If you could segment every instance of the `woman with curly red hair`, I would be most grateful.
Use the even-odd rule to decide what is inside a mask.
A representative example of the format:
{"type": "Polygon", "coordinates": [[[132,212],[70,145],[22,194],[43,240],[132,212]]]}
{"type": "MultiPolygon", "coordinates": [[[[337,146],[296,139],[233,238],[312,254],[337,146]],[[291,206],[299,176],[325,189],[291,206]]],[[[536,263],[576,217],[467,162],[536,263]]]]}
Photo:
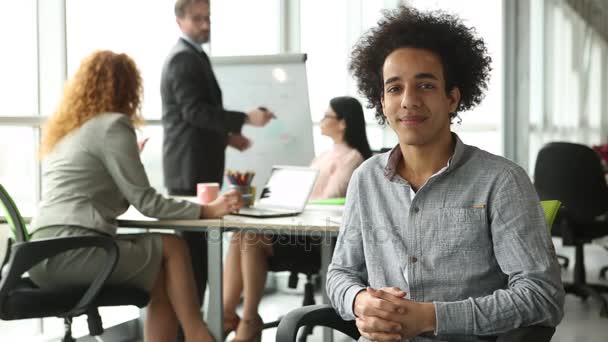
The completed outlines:
{"type": "MultiPolygon", "coordinates": [[[[165,198],[150,185],[140,158],[134,127],[144,122],[139,113],[142,94],[142,81],[136,65],[129,56],[108,51],[97,51],[84,60],[73,78],[67,85],[58,109],[49,119],[44,129],[40,153],[43,160],[43,194],[38,213],[32,223],[33,230],[32,239],[85,235],[113,235],[119,250],[119,260],[107,283],[129,285],[149,291],[150,295],[144,335],[146,341],[168,341],[176,339],[178,321],[184,329],[186,341],[212,341],[211,336],[201,317],[188,249],[183,240],[175,235],[157,234],[117,235],[116,219],[131,205],[147,216],[159,218],[191,219],[220,217],[239,208],[242,202],[237,192],[229,192],[207,205],[165,198]]],[[[44,261],[30,270],[31,277],[41,288],[58,286],[90,283],[106,256],[102,250],[85,248],[64,253],[44,261]]]]}

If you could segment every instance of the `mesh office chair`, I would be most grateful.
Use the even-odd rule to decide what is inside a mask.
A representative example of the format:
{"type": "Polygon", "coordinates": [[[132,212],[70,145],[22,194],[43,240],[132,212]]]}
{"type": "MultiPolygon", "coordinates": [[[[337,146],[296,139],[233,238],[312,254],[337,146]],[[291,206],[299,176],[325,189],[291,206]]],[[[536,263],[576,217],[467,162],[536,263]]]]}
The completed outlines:
{"type": "Polygon", "coordinates": [[[563,206],[558,219],[559,223],[553,231],[553,235],[560,236],[565,246],[575,246],[574,278],[572,283],[564,283],[565,291],[585,299],[590,296],[601,304],[601,316],[608,317],[608,301],[600,294],[608,292],[608,286],[604,285],[587,283],[584,259],[584,245],[597,238],[608,235],[608,221],[605,216],[608,212],[608,189],[599,157],[592,149],[584,145],[562,142],[554,142],[546,145],[539,151],[534,171],[535,185],[541,199],[552,198],[560,200],[563,206]]]}
{"type": "MultiPolygon", "coordinates": [[[[354,321],[344,321],[329,304],[309,306],[297,309],[290,312],[282,319],[278,327],[276,338],[276,342],[295,342],[297,338],[300,328],[304,326],[322,326],[337,330],[345,334],[355,340],[359,340],[360,334],[354,321]]],[[[516,329],[505,334],[493,338],[488,336],[489,340],[495,339],[498,342],[526,342],[530,341],[541,342],[549,342],[555,331],[555,328],[543,326],[530,326],[516,329]]],[[[560,208],[560,202],[555,200],[541,202],[545,216],[545,220],[549,229],[553,227],[554,221],[560,208]]]]}
{"type": "Polygon", "coordinates": [[[87,313],[90,336],[94,336],[103,334],[102,322],[97,307],[106,306],[134,305],[141,308],[147,305],[149,297],[145,291],[123,286],[108,286],[104,284],[114,268],[118,259],[118,250],[112,238],[104,236],[90,236],[55,238],[50,238],[31,241],[23,219],[13,201],[2,185],[0,185],[0,207],[3,208],[7,224],[0,224],[0,258],[1,266],[0,281],[0,319],[5,320],[50,317],[64,317],[65,327],[65,334],[62,341],[67,342],[75,341],[72,336],[71,329],[72,318],[87,313]],[[89,286],[77,286],[53,289],[41,289],[23,274],[40,261],[72,249],[101,247],[107,252],[107,263],[89,286]]]}

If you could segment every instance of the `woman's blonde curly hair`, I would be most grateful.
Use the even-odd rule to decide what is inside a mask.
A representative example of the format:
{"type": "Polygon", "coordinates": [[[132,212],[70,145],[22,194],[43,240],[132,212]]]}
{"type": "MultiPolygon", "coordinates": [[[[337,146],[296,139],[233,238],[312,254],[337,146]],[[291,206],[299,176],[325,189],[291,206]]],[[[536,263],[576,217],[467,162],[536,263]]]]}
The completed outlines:
{"type": "Polygon", "coordinates": [[[45,125],[41,143],[40,158],[51,152],[60,140],[92,118],[103,113],[112,112],[125,114],[130,117],[135,126],[143,125],[143,118],[139,115],[143,89],[141,77],[134,61],[127,54],[117,54],[111,51],[96,51],[84,59],[73,78],[66,84],[63,96],[56,112],[50,117],[45,125]]]}

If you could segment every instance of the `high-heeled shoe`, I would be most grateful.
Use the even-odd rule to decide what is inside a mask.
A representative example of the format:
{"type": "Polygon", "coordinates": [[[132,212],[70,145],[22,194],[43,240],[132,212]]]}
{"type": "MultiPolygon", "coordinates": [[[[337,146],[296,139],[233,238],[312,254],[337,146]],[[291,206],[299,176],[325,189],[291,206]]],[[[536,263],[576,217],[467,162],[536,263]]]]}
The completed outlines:
{"type": "Polygon", "coordinates": [[[263,325],[264,324],[262,319],[259,315],[256,316],[248,319],[244,318],[240,321],[239,325],[237,328],[237,337],[239,330],[246,326],[249,331],[252,332],[248,336],[240,338],[236,338],[231,341],[234,342],[260,342],[262,333],[263,325]]]}
{"type": "Polygon", "coordinates": [[[225,340],[228,334],[236,330],[241,320],[239,316],[237,314],[233,314],[229,315],[224,314],[223,331],[224,340],[225,340]]]}

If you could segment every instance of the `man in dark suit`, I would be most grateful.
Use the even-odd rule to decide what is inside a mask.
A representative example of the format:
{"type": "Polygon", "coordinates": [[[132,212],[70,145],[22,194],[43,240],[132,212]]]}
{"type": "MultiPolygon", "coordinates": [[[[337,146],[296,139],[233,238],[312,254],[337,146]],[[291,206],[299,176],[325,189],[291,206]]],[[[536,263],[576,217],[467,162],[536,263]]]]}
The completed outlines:
{"type": "MultiPolygon", "coordinates": [[[[222,94],[211,67],[210,60],[200,45],[209,41],[210,28],[209,11],[209,0],[177,0],[175,6],[176,20],[183,34],[171,51],[164,63],[161,78],[162,120],[164,133],[163,150],[163,165],[165,185],[170,195],[192,196],[196,195],[196,184],[203,182],[215,182],[222,183],[225,159],[225,150],[228,145],[242,152],[251,145],[251,141],[240,133],[244,123],[260,127],[266,125],[274,115],[262,107],[246,113],[227,110],[222,105],[222,94]]],[[[202,305],[207,278],[206,256],[207,252],[206,237],[205,233],[184,232],[183,236],[186,240],[190,248],[195,276],[202,305]]]]}

